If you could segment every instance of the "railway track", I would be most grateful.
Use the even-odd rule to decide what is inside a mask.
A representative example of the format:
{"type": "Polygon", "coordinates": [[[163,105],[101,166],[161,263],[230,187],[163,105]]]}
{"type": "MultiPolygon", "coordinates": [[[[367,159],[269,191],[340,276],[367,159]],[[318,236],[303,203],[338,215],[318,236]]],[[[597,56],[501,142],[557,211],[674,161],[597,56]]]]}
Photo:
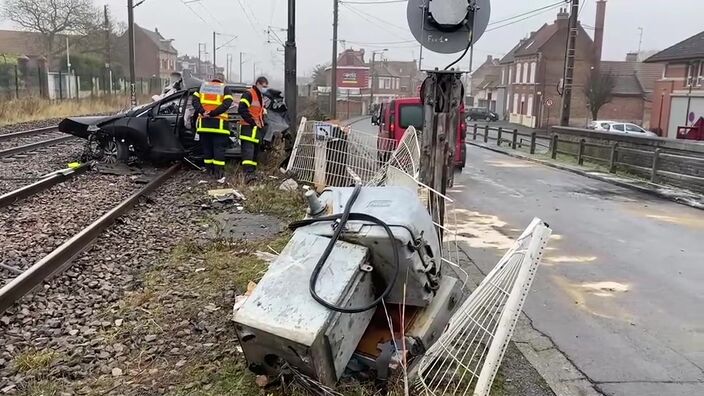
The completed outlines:
{"type": "Polygon", "coordinates": [[[64,134],[58,131],[58,126],[47,127],[28,130],[3,134],[0,134],[0,158],[10,157],[16,155],[65,142],[76,137],[64,134]]]}
{"type": "MultiPolygon", "coordinates": [[[[69,267],[73,259],[90,246],[93,241],[114,223],[116,219],[128,212],[142,197],[154,191],[176,173],[179,165],[174,165],[157,175],[149,182],[138,190],[133,192],[118,204],[110,209],[84,228],[65,240],[60,245],[25,268],[18,268],[11,265],[3,264],[0,271],[9,272],[16,276],[9,280],[0,290],[0,314],[15,304],[18,300],[48,279],[69,267]]],[[[51,199],[41,200],[36,196],[39,206],[51,199]]],[[[56,176],[53,182],[58,183],[62,176],[56,176]]],[[[116,190],[124,193],[124,189],[117,185],[116,190]]],[[[34,228],[42,229],[41,225],[34,224],[34,228]]],[[[14,230],[11,234],[15,234],[14,230]]]]}
{"type": "Polygon", "coordinates": [[[35,182],[6,193],[0,195],[0,209],[4,207],[8,206],[37,193],[45,190],[57,184],[67,180],[86,171],[91,167],[92,163],[83,163],[76,167],[59,170],[45,175],[35,182]]]}

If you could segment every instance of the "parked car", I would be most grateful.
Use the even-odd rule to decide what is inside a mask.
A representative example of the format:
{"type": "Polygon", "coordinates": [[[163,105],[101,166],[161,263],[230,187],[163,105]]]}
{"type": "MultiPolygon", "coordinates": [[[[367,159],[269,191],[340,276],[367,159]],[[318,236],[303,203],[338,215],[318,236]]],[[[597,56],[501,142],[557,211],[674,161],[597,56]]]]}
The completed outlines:
{"type": "MultiPolygon", "coordinates": [[[[394,149],[409,126],[414,126],[417,130],[422,131],[424,120],[424,108],[420,97],[413,97],[409,98],[400,98],[385,102],[381,106],[381,115],[379,118],[379,137],[384,139],[378,139],[378,149],[388,154],[389,151],[394,149]],[[394,139],[393,147],[389,145],[389,141],[385,139],[394,139]]],[[[466,163],[466,148],[465,144],[466,132],[467,127],[464,114],[464,106],[459,106],[459,122],[456,140],[454,163],[457,169],[463,169],[466,163]]],[[[388,158],[380,156],[380,161],[385,162],[388,158]]]]}
{"type": "Polygon", "coordinates": [[[478,107],[472,107],[467,110],[467,117],[470,121],[474,121],[483,120],[489,122],[498,121],[499,117],[498,114],[486,108],[478,107]]]}
{"type": "Polygon", "coordinates": [[[598,130],[606,131],[616,133],[637,134],[641,136],[655,137],[659,136],[653,132],[645,130],[645,129],[635,124],[631,123],[620,122],[601,120],[593,121],[591,125],[593,129],[598,130]]]}
{"type": "Polygon", "coordinates": [[[609,131],[610,127],[611,124],[615,123],[615,121],[603,120],[599,120],[595,121],[591,121],[590,128],[595,130],[604,131],[609,131]]]}

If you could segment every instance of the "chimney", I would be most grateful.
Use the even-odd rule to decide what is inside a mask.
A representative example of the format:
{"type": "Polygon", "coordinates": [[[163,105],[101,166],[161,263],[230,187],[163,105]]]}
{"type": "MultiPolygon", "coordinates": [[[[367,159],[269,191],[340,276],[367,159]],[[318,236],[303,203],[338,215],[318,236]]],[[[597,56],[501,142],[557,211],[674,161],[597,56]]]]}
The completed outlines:
{"type": "Polygon", "coordinates": [[[557,24],[559,28],[567,27],[569,22],[569,13],[567,8],[560,8],[555,21],[555,24],[557,24]]]}
{"type": "Polygon", "coordinates": [[[491,63],[493,59],[492,55],[487,55],[486,63],[487,61],[487,63],[491,63]]]}
{"type": "Polygon", "coordinates": [[[598,68],[601,61],[602,55],[603,44],[604,30],[605,19],[606,5],[606,0],[598,0],[596,3],[596,15],[595,22],[594,45],[594,57],[593,62],[595,68],[598,68]]]}
{"type": "Polygon", "coordinates": [[[626,54],[626,62],[638,62],[638,53],[634,52],[632,52],[626,54]]]}

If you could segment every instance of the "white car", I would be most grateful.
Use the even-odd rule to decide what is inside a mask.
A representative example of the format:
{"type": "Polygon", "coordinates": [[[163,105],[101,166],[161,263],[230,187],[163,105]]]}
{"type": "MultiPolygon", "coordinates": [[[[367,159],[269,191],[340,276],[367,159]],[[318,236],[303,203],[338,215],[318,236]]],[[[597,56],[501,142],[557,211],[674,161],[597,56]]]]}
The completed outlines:
{"type": "Polygon", "coordinates": [[[641,127],[637,125],[632,123],[618,122],[601,120],[591,122],[592,128],[596,130],[607,131],[615,133],[619,133],[634,134],[642,136],[653,137],[657,137],[658,135],[641,127]]]}

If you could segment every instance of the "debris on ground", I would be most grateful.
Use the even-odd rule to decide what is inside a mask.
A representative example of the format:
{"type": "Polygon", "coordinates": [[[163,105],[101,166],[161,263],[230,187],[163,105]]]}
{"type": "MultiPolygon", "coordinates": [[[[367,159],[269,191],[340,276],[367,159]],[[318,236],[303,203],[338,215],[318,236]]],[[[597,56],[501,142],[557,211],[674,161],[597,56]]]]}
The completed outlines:
{"type": "Polygon", "coordinates": [[[298,189],[298,183],[293,179],[290,178],[285,180],[279,185],[279,190],[290,191],[294,191],[298,189]]]}

